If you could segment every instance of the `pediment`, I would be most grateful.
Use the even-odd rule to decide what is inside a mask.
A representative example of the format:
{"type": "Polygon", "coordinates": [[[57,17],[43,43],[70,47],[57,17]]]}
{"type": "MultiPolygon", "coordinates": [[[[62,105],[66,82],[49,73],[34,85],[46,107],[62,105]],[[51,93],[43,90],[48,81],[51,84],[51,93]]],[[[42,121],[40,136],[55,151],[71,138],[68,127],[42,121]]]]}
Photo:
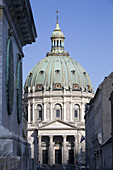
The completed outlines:
{"type": "Polygon", "coordinates": [[[64,122],[59,120],[58,120],[51,122],[44,125],[39,128],[40,129],[76,129],[76,127],[75,126],[64,122]]]}

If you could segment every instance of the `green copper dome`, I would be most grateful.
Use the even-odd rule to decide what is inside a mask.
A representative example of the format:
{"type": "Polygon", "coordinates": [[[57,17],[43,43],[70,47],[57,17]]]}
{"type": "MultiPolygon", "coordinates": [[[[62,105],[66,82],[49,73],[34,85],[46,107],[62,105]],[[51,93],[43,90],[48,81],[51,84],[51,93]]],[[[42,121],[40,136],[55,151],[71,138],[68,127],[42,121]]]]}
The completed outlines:
{"type": "Polygon", "coordinates": [[[65,52],[64,47],[64,40],[65,38],[63,34],[60,29],[58,22],[57,21],[56,27],[51,37],[51,52],[48,52],[45,58],[42,60],[37,64],[35,66],[31,71],[27,77],[25,84],[25,91],[30,90],[28,91],[47,90],[58,90],[62,89],[71,90],[69,89],[76,90],[88,91],[92,92],[92,86],[89,77],[87,73],[84,69],[78,62],[74,60],[70,57],[68,52],[65,52]]]}
{"type": "Polygon", "coordinates": [[[90,91],[92,91],[92,88],[90,80],[88,75],[82,66],[77,62],[70,57],[64,56],[50,56],[48,57],[47,57],[42,60],[37,64],[35,66],[31,71],[27,78],[25,85],[25,89],[27,89],[27,87],[31,87],[31,90],[34,86],[35,88],[35,90],[42,90],[45,88],[46,90],[53,89],[60,89],[64,88],[68,90],[69,88],[80,90],[84,90],[84,91],[88,89],[90,91]]]}

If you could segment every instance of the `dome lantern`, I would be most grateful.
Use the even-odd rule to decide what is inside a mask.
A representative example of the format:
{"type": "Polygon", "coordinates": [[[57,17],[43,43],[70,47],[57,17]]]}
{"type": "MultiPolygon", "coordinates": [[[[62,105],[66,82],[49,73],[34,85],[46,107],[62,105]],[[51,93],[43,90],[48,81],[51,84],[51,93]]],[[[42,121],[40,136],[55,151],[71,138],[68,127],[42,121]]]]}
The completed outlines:
{"type": "MultiPolygon", "coordinates": [[[[51,40],[51,52],[64,52],[64,41],[65,37],[63,33],[60,28],[58,21],[58,15],[57,16],[57,20],[56,27],[50,38],[51,40]]],[[[58,10],[56,11],[57,13],[58,14],[58,10]]]]}

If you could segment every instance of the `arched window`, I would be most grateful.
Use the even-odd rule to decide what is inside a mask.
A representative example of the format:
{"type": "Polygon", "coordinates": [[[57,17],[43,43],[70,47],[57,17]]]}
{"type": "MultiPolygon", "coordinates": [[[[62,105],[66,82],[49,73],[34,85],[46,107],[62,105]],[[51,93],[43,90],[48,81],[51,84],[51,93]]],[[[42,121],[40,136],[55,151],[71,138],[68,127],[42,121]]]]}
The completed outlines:
{"type": "Polygon", "coordinates": [[[55,46],[55,39],[54,41],[54,48],[55,46]]]}
{"type": "Polygon", "coordinates": [[[58,39],[57,41],[57,48],[58,46],[58,39]]]}
{"type": "Polygon", "coordinates": [[[38,118],[42,120],[42,107],[39,103],[39,105],[37,105],[38,114],[38,118]]]}
{"type": "Polygon", "coordinates": [[[74,119],[79,120],[80,108],[81,107],[77,104],[75,104],[74,107],[74,119]]]}
{"type": "Polygon", "coordinates": [[[60,104],[56,104],[55,107],[55,117],[58,119],[62,119],[62,106],[60,104]]]}
{"type": "Polygon", "coordinates": [[[78,116],[78,111],[76,110],[74,110],[74,117],[77,118],[78,116]]]}
{"type": "Polygon", "coordinates": [[[33,104],[30,104],[30,119],[32,123],[33,120],[33,104]]]}

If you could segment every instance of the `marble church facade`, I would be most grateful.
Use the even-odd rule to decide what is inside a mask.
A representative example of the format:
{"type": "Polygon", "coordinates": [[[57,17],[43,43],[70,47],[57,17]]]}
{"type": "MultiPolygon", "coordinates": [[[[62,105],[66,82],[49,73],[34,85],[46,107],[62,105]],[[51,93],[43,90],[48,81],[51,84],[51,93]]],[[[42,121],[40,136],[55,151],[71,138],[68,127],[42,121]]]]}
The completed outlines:
{"type": "Polygon", "coordinates": [[[33,92],[29,94],[30,99],[28,102],[28,140],[30,144],[31,142],[32,158],[39,156],[38,157],[38,161],[42,164],[51,164],[49,165],[58,164],[75,164],[77,160],[79,162],[84,162],[85,142],[80,143],[81,137],[82,135],[85,136],[84,118],[84,114],[85,104],[90,101],[92,97],[92,93],[84,92],[70,91],[68,92],[64,90],[65,91],[57,91],[51,92],[51,98],[50,96],[50,92],[43,92],[45,93],[40,92],[33,94],[33,92]],[[34,138],[36,141],[36,135],[38,140],[38,144],[36,147],[34,143],[34,138]],[[61,115],[57,118],[57,110],[59,110],[61,115]],[[76,118],[74,114],[76,109],[77,111],[78,116],[76,118]],[[56,158],[58,153],[59,159],[56,158]],[[35,131],[35,135],[33,137],[32,133],[33,135],[35,131]],[[40,96],[44,96],[41,99],[40,96]]]}
{"type": "Polygon", "coordinates": [[[56,164],[76,164],[77,162],[81,163],[85,162],[85,140],[80,143],[82,136],[85,136],[85,129],[84,116],[85,104],[89,102],[94,95],[93,89],[88,75],[81,65],[70,57],[68,52],[64,51],[64,41],[65,37],[60,28],[57,20],[56,28],[52,34],[51,39],[51,52],[47,53],[45,58],[38,63],[31,71],[28,76],[25,83],[23,98],[23,104],[24,110],[28,116],[27,131],[27,138],[31,146],[31,153],[33,160],[34,158],[35,165],[42,164],[47,164],[51,165],[56,164]]]}

